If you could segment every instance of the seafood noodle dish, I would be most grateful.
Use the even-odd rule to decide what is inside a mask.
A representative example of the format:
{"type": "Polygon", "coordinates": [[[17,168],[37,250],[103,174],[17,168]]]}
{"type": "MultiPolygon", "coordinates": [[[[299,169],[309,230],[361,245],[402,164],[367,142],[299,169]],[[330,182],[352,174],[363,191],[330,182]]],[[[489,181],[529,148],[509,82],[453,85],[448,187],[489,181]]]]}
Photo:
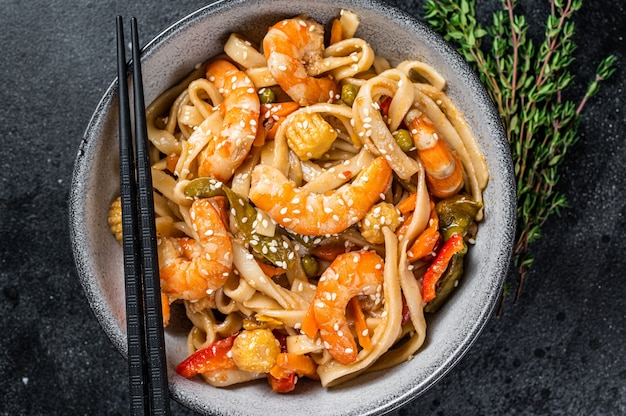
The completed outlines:
{"type": "MultiPolygon", "coordinates": [[[[464,261],[476,239],[483,214],[482,194],[489,180],[485,159],[465,118],[446,93],[446,81],[432,66],[408,56],[405,61],[393,64],[356,34],[360,17],[344,9],[330,22],[318,22],[303,14],[275,22],[257,45],[246,39],[246,33],[231,33],[221,54],[200,65],[183,80],[158,96],[146,109],[151,155],[164,326],[180,324],[179,319],[170,321],[170,308],[184,309],[190,328],[187,339],[188,357],[177,365],[176,372],[186,378],[198,377],[217,388],[264,378],[273,392],[292,392],[303,377],[331,388],[362,373],[397,366],[418,354],[427,336],[427,315],[438,311],[462,281],[464,261]]],[[[111,203],[108,220],[113,233],[121,240],[119,199],[111,203]]]]}

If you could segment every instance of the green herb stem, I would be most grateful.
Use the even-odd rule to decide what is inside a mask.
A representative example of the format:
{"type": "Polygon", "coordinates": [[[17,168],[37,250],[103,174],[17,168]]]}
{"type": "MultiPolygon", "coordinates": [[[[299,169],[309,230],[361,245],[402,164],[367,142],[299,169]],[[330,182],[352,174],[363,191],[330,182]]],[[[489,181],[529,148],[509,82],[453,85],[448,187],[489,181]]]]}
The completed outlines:
{"type": "MultiPolygon", "coordinates": [[[[511,150],[516,178],[518,203],[517,222],[518,233],[513,253],[518,279],[515,302],[519,300],[525,276],[535,260],[529,246],[541,236],[541,228],[553,214],[559,215],[568,206],[566,197],[555,189],[560,176],[558,170],[568,151],[579,140],[578,131],[582,110],[587,101],[598,92],[600,83],[610,77],[615,70],[615,56],[611,55],[599,62],[595,78],[589,85],[579,104],[563,99],[563,92],[572,86],[573,76],[568,69],[574,60],[576,46],[572,40],[575,27],[571,17],[582,7],[582,0],[550,0],[550,11],[545,24],[543,41],[536,46],[534,40],[527,36],[529,27],[523,15],[516,13],[516,0],[501,0],[501,9],[493,12],[491,24],[484,28],[477,22],[475,0],[427,0],[424,6],[426,21],[447,40],[455,44],[460,54],[474,67],[498,110],[505,129],[511,150]],[[481,42],[486,36],[492,45],[489,49],[481,42]]],[[[502,305],[509,291],[508,284],[503,293],[502,305]]]]}

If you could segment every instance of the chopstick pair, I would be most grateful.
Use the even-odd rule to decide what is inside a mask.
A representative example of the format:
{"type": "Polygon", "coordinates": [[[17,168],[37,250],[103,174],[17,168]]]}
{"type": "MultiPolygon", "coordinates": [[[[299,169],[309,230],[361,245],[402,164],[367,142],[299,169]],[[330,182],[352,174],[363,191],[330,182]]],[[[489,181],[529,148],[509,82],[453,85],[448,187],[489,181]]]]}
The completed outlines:
{"type": "Polygon", "coordinates": [[[151,170],[148,152],[147,132],[137,25],[136,18],[131,18],[135,136],[135,151],[133,147],[131,124],[123,23],[122,17],[118,16],[116,21],[117,33],[117,54],[119,98],[120,179],[122,215],[124,263],[126,300],[130,401],[131,415],[169,415],[170,411],[162,315],[152,188],[151,170]]]}

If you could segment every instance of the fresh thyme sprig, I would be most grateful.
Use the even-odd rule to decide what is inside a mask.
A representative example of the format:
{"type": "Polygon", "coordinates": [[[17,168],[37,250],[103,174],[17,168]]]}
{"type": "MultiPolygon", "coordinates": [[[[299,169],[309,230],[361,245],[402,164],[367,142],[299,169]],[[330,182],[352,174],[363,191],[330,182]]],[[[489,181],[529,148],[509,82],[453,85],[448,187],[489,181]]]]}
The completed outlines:
{"type": "MultiPolygon", "coordinates": [[[[582,7],[582,0],[550,0],[550,12],[545,25],[545,37],[538,47],[528,35],[528,24],[524,16],[515,12],[516,0],[501,0],[502,8],[493,13],[491,26],[483,27],[477,20],[475,0],[427,0],[425,4],[425,18],[433,28],[457,46],[457,50],[476,70],[498,109],[511,149],[517,183],[518,210],[517,215],[517,235],[513,255],[518,277],[515,302],[519,299],[525,276],[535,260],[529,245],[541,237],[541,227],[552,214],[560,215],[562,209],[568,207],[566,197],[555,189],[559,176],[559,167],[568,151],[579,139],[578,132],[581,114],[586,102],[599,91],[600,82],[610,77],[615,70],[615,55],[609,55],[598,64],[595,78],[590,84],[578,105],[563,98],[563,92],[572,86],[573,76],[568,69],[574,60],[575,43],[572,39],[575,26],[571,16],[582,7]]],[[[510,290],[506,284],[502,302],[510,290]]]]}

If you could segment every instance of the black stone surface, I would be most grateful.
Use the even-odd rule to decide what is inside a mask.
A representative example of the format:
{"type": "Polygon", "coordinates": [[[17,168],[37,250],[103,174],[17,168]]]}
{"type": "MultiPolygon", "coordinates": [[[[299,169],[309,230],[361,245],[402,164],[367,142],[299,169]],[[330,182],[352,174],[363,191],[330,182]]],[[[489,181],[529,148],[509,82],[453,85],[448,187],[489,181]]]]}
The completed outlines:
{"type": "MultiPolygon", "coordinates": [[[[128,410],[126,363],[110,343],[91,312],[80,287],[71,252],[68,227],[68,192],[75,154],[94,108],[115,75],[114,16],[138,16],[144,42],[178,19],[206,3],[197,0],[145,1],[1,0],[0,10],[0,415],[77,414],[126,414],[128,410]]],[[[503,316],[493,317],[471,350],[443,380],[394,415],[626,415],[626,306],[624,238],[626,229],[625,175],[626,157],[624,90],[626,86],[624,32],[626,11],[623,1],[587,0],[576,18],[577,60],[573,68],[579,86],[571,91],[579,97],[601,57],[613,52],[618,56],[618,71],[585,108],[580,141],[567,156],[558,188],[567,194],[571,207],[545,224],[544,238],[532,246],[537,258],[517,306],[507,299],[503,316]]],[[[535,26],[541,24],[549,3],[537,0],[519,0],[520,6],[535,26]]],[[[423,1],[393,1],[401,8],[420,18],[423,1]]],[[[479,2],[482,17],[500,2],[479,2]]],[[[173,415],[188,415],[193,413],[173,402],[173,415]]]]}

